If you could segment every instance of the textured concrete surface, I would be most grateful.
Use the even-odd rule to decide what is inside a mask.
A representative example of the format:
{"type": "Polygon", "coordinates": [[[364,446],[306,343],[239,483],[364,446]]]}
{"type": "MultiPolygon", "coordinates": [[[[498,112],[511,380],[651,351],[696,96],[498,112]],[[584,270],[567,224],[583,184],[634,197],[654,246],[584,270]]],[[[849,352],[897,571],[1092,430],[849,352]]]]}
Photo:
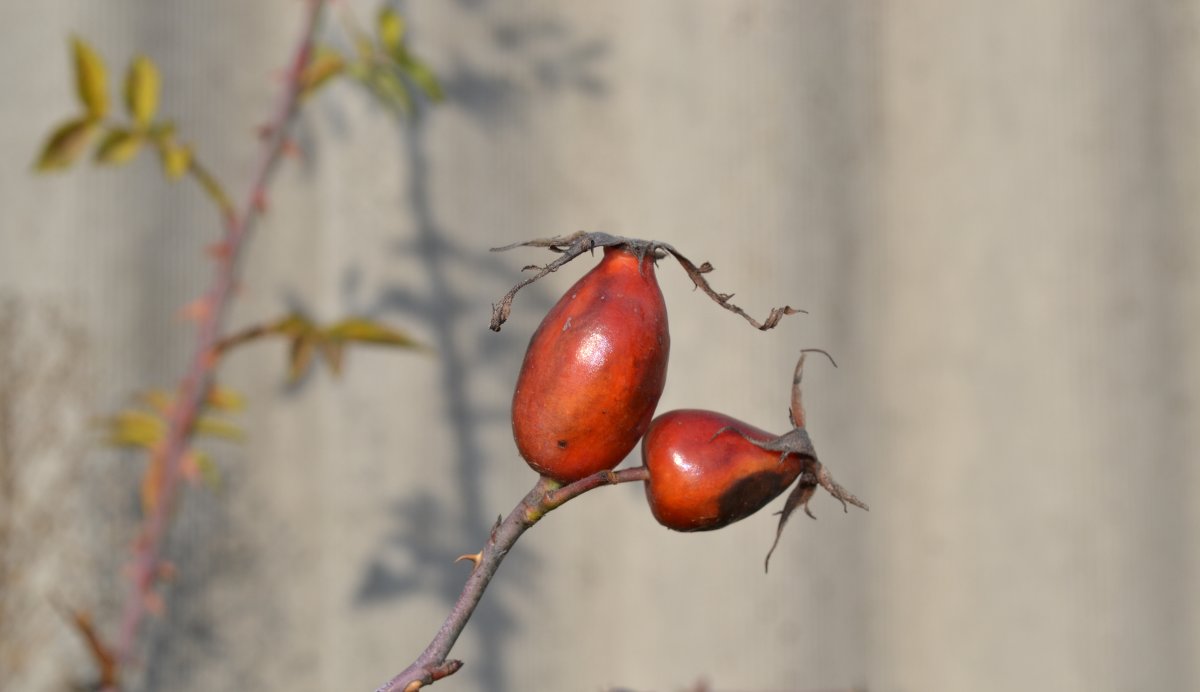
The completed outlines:
{"type": "MultiPolygon", "coordinates": [[[[760,564],[775,527],[769,511],[707,536],[672,534],[653,523],[638,487],[605,488],[568,506],[528,533],[506,562],[454,654],[468,663],[445,690],[680,689],[704,678],[718,690],[1164,690],[1200,688],[1196,446],[1200,439],[1200,155],[1200,6],[1173,2],[573,2],[406,3],[414,45],[445,80],[449,101],[416,120],[397,119],[349,84],[332,86],[309,104],[298,130],[307,158],[285,165],[249,254],[233,327],[301,308],[323,321],[361,312],[407,329],[436,349],[436,356],[356,349],[340,382],[324,371],[286,387],[281,344],[251,346],[229,358],[221,379],[249,394],[247,444],[213,448],[225,476],[221,490],[190,492],[170,550],[179,567],[165,617],[153,626],[136,689],[371,690],[417,655],[442,620],[467,571],[453,557],[478,549],[496,515],[507,511],[534,481],[512,445],[507,408],[524,346],[541,315],[589,263],[586,258],[518,295],[512,320],[499,335],[486,330],[491,304],[539,253],[489,254],[487,247],[584,228],[660,239],[718,267],[710,279],[756,315],[783,301],[811,310],[761,334],[706,301],[672,265],[659,269],[674,337],[668,386],[659,408],[710,407],[782,431],[791,369],[800,347],[828,348],[841,368],[814,364],[805,380],[811,431],[824,460],[873,510],[845,515],[827,496],[814,502],[819,522],[794,518],[765,577],[760,564]]],[[[163,109],[232,191],[244,189],[255,153],[253,129],[265,116],[300,18],[297,2],[56,2],[0,4],[0,153],[0,292],[34,306],[58,305],[87,335],[71,386],[22,393],[20,401],[62,401],[61,445],[17,461],[62,469],[49,477],[68,502],[21,586],[22,620],[0,621],[0,650],[31,631],[47,642],[0,667],[0,688],[42,690],[86,675],[86,654],[50,604],[84,604],[109,628],[119,601],[119,570],[135,516],[138,461],[92,445],[79,411],[109,413],[142,388],[170,385],[183,368],[191,331],[177,313],[206,283],[217,216],[194,185],[163,183],[151,156],[115,172],[85,165],[63,175],[33,177],[27,168],[43,135],[74,108],[66,36],[85,35],[119,71],[134,52],[155,58],[166,81],[163,109]]]]}

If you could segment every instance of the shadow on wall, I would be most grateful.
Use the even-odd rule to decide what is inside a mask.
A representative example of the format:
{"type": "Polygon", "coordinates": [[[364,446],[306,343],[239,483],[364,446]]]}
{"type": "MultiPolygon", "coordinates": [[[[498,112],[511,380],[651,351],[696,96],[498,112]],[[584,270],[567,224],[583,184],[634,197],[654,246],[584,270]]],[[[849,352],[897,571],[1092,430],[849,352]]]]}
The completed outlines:
{"type": "MultiPolygon", "coordinates": [[[[441,390],[454,432],[453,459],[457,490],[453,504],[442,503],[433,494],[405,491],[392,505],[395,529],[365,568],[354,602],[363,607],[413,594],[437,593],[448,611],[460,592],[468,569],[453,560],[467,548],[481,546],[497,518],[486,510],[483,461],[489,456],[480,443],[479,426],[485,422],[508,416],[508,411],[483,411],[470,398],[470,383],[497,365],[518,362],[513,342],[482,336],[474,346],[461,340],[463,320],[477,315],[477,301],[494,299],[519,278],[509,263],[480,248],[461,248],[438,219],[434,208],[428,130],[423,116],[397,120],[404,139],[399,156],[409,172],[405,198],[412,213],[412,227],[393,250],[400,255],[418,258],[427,291],[419,293],[399,285],[383,286],[368,312],[424,320],[430,327],[439,356],[441,390]],[[495,280],[496,296],[484,297],[482,290],[466,295],[450,278],[452,269],[464,266],[495,280]],[[416,569],[397,569],[398,556],[407,556],[416,569]]],[[[470,21],[487,23],[492,43],[480,53],[493,52],[518,65],[526,78],[519,82],[481,60],[478,54],[463,58],[438,72],[448,97],[443,107],[466,113],[477,126],[489,132],[521,124],[540,100],[569,90],[598,98],[606,93],[596,65],[609,50],[603,40],[577,37],[561,20],[547,16],[498,18],[488,2],[461,0],[457,5],[470,21]]],[[[513,589],[535,591],[538,557],[523,549],[506,561],[505,578],[497,581],[475,614],[468,631],[479,645],[479,654],[468,669],[487,689],[508,690],[503,640],[518,624],[507,606],[513,589]]],[[[527,298],[532,309],[548,309],[552,301],[533,290],[527,298]]]]}

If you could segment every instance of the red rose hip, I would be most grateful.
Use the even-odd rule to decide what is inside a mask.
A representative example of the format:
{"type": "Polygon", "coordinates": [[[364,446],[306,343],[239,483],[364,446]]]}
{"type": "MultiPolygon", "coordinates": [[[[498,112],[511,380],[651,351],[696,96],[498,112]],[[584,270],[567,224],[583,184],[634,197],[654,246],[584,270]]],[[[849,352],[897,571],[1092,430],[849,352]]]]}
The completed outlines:
{"type": "Polygon", "coordinates": [[[781,462],[780,453],[756,446],[751,440],[766,443],[777,436],[722,414],[703,410],[688,409],[672,411],[656,418],[642,441],[642,457],[651,477],[644,488],[654,517],[660,524],[678,531],[703,531],[721,528],[755,513],[789,487],[804,469],[801,457],[790,453],[781,462]]]}
{"type": "Polygon", "coordinates": [[[617,466],[635,446],[649,424],[665,384],[669,347],[669,336],[665,303],[655,277],[653,251],[638,252],[626,245],[605,247],[603,261],[572,286],[549,312],[531,338],[514,392],[512,415],[514,436],[519,452],[536,472],[565,484],[617,466]]]}
{"type": "Polygon", "coordinates": [[[805,426],[806,418],[801,395],[801,382],[806,353],[817,349],[802,351],[793,376],[792,403],[788,413],[793,429],[779,437],[720,413],[695,409],[671,411],[653,420],[642,442],[642,456],[646,471],[645,492],[653,514],[660,524],[679,531],[701,531],[721,528],[757,512],[799,478],[784,504],[773,544],[763,564],[766,569],[788,518],[800,507],[812,517],[807,505],[817,487],[822,487],[843,504],[867,509],[867,505],[837,483],[818,459],[805,426]]]}

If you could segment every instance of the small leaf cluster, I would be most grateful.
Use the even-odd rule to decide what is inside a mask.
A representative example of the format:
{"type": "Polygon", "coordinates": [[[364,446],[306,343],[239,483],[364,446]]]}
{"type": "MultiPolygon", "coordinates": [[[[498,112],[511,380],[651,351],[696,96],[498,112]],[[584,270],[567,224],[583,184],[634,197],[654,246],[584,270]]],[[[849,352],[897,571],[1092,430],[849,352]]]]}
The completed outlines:
{"type": "Polygon", "coordinates": [[[124,81],[124,99],[128,121],[114,121],[110,108],[107,69],[101,57],[88,43],[76,36],[71,40],[77,95],[83,111],[55,128],[42,148],[34,168],[40,171],[64,170],[72,165],[91,144],[95,143],[94,160],[99,164],[120,165],[133,159],[144,146],[153,146],[158,152],[165,176],[170,180],[178,180],[192,167],[192,149],[176,140],[174,124],[157,120],[161,82],[158,68],[148,57],[138,56],[131,61],[124,81]]]}
{"type": "Polygon", "coordinates": [[[317,324],[304,315],[293,313],[271,323],[246,329],[227,338],[218,345],[218,351],[225,352],[237,345],[269,336],[283,336],[289,343],[289,379],[294,382],[300,379],[309,371],[319,356],[335,375],[340,375],[344,360],[345,346],[350,343],[369,344],[412,349],[426,349],[421,344],[405,333],[364,317],[350,317],[327,326],[317,324]]]}
{"type": "MultiPolygon", "coordinates": [[[[150,462],[142,481],[142,504],[144,512],[150,512],[158,502],[163,466],[159,453],[166,437],[174,401],[172,395],[165,391],[155,389],[144,392],[138,397],[139,405],[129,407],[102,421],[108,444],[120,448],[144,450],[150,452],[150,462]]],[[[245,407],[244,398],[236,391],[215,385],[210,389],[206,401],[205,413],[197,418],[195,432],[197,436],[240,442],[245,438],[245,433],[240,427],[215,414],[237,412],[245,407]]],[[[192,447],[185,452],[181,469],[183,476],[193,482],[203,481],[211,487],[216,487],[220,480],[219,470],[209,455],[192,447]]]]}
{"type": "Polygon", "coordinates": [[[444,91],[433,70],[410,50],[406,41],[406,27],[403,18],[391,8],[385,7],[378,13],[373,34],[357,28],[350,30],[354,37],[355,57],[349,58],[327,44],[318,46],[302,77],[304,94],[311,94],[336,76],[345,75],[364,86],[386,105],[402,113],[411,113],[414,106],[414,92],[419,90],[431,103],[444,100],[444,91]]]}

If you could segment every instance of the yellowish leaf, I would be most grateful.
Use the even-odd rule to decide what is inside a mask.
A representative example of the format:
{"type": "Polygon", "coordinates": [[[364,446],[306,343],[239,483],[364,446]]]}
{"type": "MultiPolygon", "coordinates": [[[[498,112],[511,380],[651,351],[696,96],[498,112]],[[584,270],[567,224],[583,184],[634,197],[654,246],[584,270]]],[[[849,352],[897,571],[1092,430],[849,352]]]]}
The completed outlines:
{"type": "Polygon", "coordinates": [[[372,60],[375,52],[375,48],[369,35],[361,32],[355,32],[353,43],[360,63],[368,63],[372,60]]]}
{"type": "Polygon", "coordinates": [[[405,22],[395,11],[388,7],[384,7],[379,13],[377,19],[377,30],[381,45],[390,53],[394,52],[400,48],[405,30],[405,22]]]}
{"type": "Polygon", "coordinates": [[[165,423],[158,415],[135,409],[128,409],[118,413],[108,421],[108,442],[115,446],[151,448],[163,439],[165,431],[165,423]]]}
{"type": "Polygon", "coordinates": [[[270,327],[268,331],[294,337],[298,337],[315,331],[315,325],[307,318],[302,315],[296,314],[291,314],[281,320],[270,327]]]}
{"type": "Polygon", "coordinates": [[[366,318],[348,318],[328,328],[324,332],[327,338],[334,340],[363,342],[377,344],[404,347],[420,347],[421,345],[405,333],[380,324],[366,318]]]}
{"type": "Polygon", "coordinates": [[[345,67],[345,61],[341,54],[325,46],[319,46],[306,67],[301,77],[302,90],[307,94],[313,92],[329,80],[342,72],[345,67]]]}
{"type": "Polygon", "coordinates": [[[245,406],[245,399],[240,393],[232,389],[217,385],[211,388],[208,397],[208,406],[219,411],[241,411],[245,406]]]}
{"type": "Polygon", "coordinates": [[[149,137],[159,146],[164,146],[174,142],[175,129],[175,125],[173,121],[162,121],[151,126],[148,131],[149,137]]]}
{"type": "Polygon", "coordinates": [[[181,476],[191,483],[203,482],[213,489],[218,488],[220,481],[220,472],[210,456],[199,450],[189,449],[182,458],[180,468],[181,476]]]}
{"type": "Polygon", "coordinates": [[[200,416],[195,423],[195,430],[197,434],[221,438],[234,441],[239,441],[244,440],[245,434],[243,430],[237,426],[227,421],[209,416],[200,416]]]}
{"type": "Polygon", "coordinates": [[[410,113],[412,109],[412,98],[407,88],[390,67],[384,67],[371,71],[368,80],[369,85],[378,97],[387,105],[405,114],[410,113]]]}
{"type": "Polygon", "coordinates": [[[315,334],[310,333],[293,338],[290,355],[289,378],[293,381],[299,380],[307,371],[311,364],[315,352],[316,340],[315,334]]]}
{"type": "Polygon", "coordinates": [[[140,134],[120,129],[115,127],[102,139],[97,149],[95,157],[97,162],[115,165],[121,165],[132,159],[138,152],[143,140],[140,134]]]}
{"type": "Polygon", "coordinates": [[[125,97],[128,111],[140,130],[149,126],[158,108],[160,85],[160,76],[157,68],[151,60],[143,56],[137,56],[130,65],[125,84],[125,97]]]}
{"type": "Polygon", "coordinates": [[[73,36],[72,45],[75,65],[76,81],[78,95],[88,114],[93,119],[104,118],[108,111],[107,77],[105,65],[99,55],[81,38],[73,36]]]}
{"type": "Polygon", "coordinates": [[[405,51],[400,62],[401,67],[405,73],[426,95],[432,102],[439,102],[444,100],[444,92],[434,72],[426,64],[409,53],[405,51]]]}
{"type": "Polygon", "coordinates": [[[175,181],[182,177],[190,169],[192,153],[190,147],[178,144],[173,141],[169,141],[164,144],[160,144],[159,151],[164,173],[168,180],[175,181]]]}
{"type": "Polygon", "coordinates": [[[87,118],[79,118],[66,122],[54,130],[44,145],[35,166],[37,171],[47,171],[63,169],[69,167],[83,151],[96,128],[95,123],[87,118]]]}
{"type": "Polygon", "coordinates": [[[344,342],[339,340],[327,339],[320,342],[321,352],[335,377],[341,375],[344,351],[344,342]]]}

